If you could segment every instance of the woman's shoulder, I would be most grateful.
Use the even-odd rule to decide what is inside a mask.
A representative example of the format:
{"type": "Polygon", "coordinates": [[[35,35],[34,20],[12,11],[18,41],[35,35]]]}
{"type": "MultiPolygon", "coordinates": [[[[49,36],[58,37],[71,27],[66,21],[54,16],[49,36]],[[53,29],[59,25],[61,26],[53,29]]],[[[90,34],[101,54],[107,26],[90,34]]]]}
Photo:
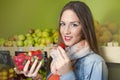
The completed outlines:
{"type": "Polygon", "coordinates": [[[98,54],[92,51],[91,50],[90,54],[87,55],[80,59],[78,59],[78,61],[87,62],[85,63],[96,62],[105,62],[103,58],[98,54]]]}
{"type": "Polygon", "coordinates": [[[86,60],[88,60],[92,62],[104,62],[104,61],[103,57],[96,53],[92,51],[90,54],[91,55],[86,56],[86,60]]]}

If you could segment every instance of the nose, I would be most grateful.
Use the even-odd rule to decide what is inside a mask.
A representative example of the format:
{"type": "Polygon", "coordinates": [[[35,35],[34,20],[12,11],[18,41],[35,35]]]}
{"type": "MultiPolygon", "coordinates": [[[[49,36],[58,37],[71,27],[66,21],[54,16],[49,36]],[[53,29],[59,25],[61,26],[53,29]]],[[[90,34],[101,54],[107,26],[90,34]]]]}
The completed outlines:
{"type": "Polygon", "coordinates": [[[64,30],[65,34],[67,34],[67,35],[71,33],[71,29],[70,29],[69,25],[67,25],[64,30]]]}

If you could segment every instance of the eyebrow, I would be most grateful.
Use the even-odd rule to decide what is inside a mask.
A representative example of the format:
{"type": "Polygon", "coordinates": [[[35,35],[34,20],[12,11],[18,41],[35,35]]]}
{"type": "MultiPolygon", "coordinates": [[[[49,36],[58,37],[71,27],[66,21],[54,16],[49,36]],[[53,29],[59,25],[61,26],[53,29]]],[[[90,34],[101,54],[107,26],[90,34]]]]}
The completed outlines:
{"type": "MultiPolygon", "coordinates": [[[[75,23],[76,22],[80,23],[80,21],[73,21],[69,23],[75,23]]],[[[63,22],[65,21],[61,21],[59,22],[63,22]]]]}

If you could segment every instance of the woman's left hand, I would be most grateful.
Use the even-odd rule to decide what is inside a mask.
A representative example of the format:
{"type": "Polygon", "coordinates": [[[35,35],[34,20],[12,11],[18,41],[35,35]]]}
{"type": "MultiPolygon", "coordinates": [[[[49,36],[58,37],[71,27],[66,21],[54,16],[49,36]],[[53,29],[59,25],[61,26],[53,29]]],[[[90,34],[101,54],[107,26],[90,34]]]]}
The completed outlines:
{"type": "Polygon", "coordinates": [[[52,61],[51,65],[51,69],[53,74],[62,75],[66,74],[67,73],[72,70],[72,65],[70,60],[68,56],[67,55],[67,54],[64,49],[59,46],[55,49],[57,50],[56,53],[57,51],[56,55],[57,53],[57,58],[53,61],[52,61]]]}
{"type": "MultiPolygon", "coordinates": [[[[17,68],[14,68],[15,72],[18,74],[23,74],[27,77],[31,77],[34,78],[38,76],[38,72],[41,66],[43,61],[41,60],[39,63],[38,60],[37,58],[32,65],[29,71],[30,61],[29,60],[27,61],[23,69],[23,71],[18,71],[17,68]]],[[[38,80],[38,79],[37,78],[37,80],[38,80]]]]}

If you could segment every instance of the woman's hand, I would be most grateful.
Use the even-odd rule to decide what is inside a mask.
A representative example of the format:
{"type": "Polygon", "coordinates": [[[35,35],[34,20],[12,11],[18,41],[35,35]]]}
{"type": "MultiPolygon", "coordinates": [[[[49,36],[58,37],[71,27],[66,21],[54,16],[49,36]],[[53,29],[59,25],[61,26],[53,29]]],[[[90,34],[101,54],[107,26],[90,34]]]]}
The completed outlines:
{"type": "Polygon", "coordinates": [[[31,78],[36,77],[37,77],[38,73],[39,70],[42,64],[43,60],[41,60],[38,64],[38,59],[36,59],[32,65],[30,69],[29,70],[30,62],[29,60],[28,60],[25,65],[23,71],[20,71],[15,68],[14,69],[17,74],[23,74],[27,77],[33,77],[31,78]]]}
{"type": "Polygon", "coordinates": [[[67,73],[72,70],[72,67],[71,62],[64,49],[59,46],[56,48],[57,59],[56,57],[56,59],[52,61],[51,66],[51,71],[53,74],[62,75],[66,74],[67,73]]]}

